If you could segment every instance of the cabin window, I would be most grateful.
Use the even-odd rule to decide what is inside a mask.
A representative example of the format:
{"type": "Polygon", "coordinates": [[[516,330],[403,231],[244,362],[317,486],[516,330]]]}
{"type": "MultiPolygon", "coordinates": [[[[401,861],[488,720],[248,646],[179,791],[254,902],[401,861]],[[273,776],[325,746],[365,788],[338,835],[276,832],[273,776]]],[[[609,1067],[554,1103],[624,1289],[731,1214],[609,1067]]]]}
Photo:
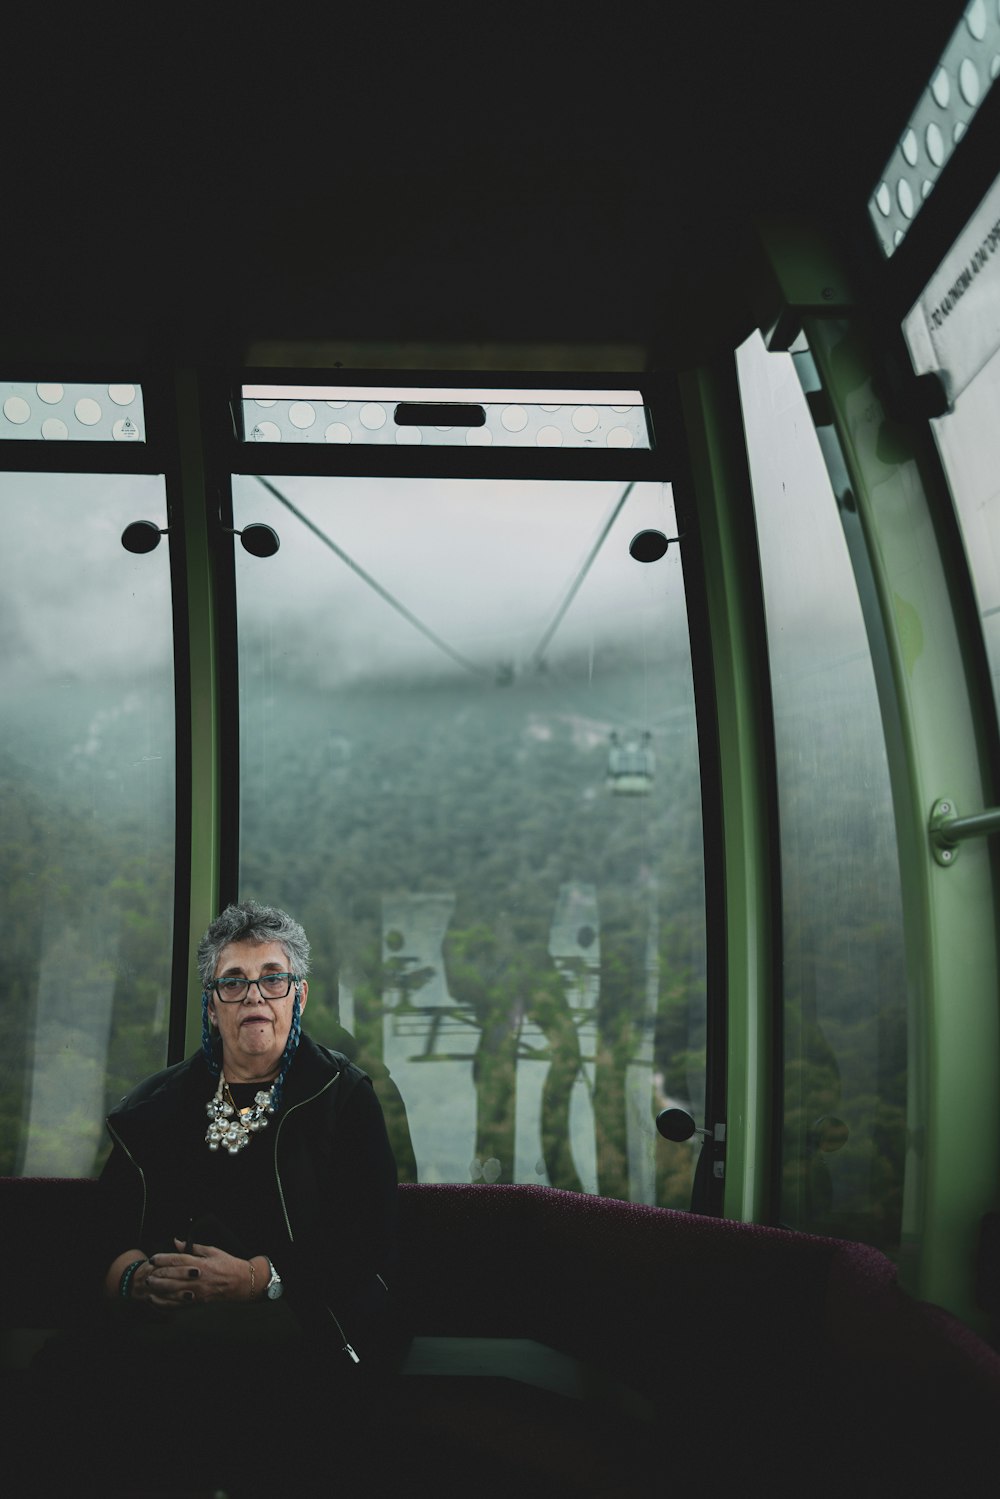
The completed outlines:
{"type": "Polygon", "coordinates": [[[898,861],[887,761],[868,639],[838,506],[851,504],[847,489],[834,493],[803,391],[810,388],[810,357],[768,352],[756,333],[739,349],[737,358],[758,531],[773,698],[781,861],[784,1007],[780,1217],[787,1226],[866,1241],[890,1251],[899,1246],[906,1128],[907,1010],[898,861]]]}
{"type": "Polygon", "coordinates": [[[307,1021],[317,1038],[357,1056],[379,1087],[403,1180],[541,1183],[684,1209],[690,1205],[697,1143],[660,1140],[654,1114],[672,1102],[703,1118],[705,1076],[705,931],[700,779],[683,573],[677,545],[644,564],[629,549],[642,532],[677,538],[671,486],[657,482],[287,476],[233,479],[234,525],[269,524],[280,536],[280,551],[264,559],[236,550],[240,691],[240,891],[284,903],[303,920],[316,949],[307,1021]],[[615,750],[638,746],[630,794],[617,794],[615,750]]]}
{"type": "Polygon", "coordinates": [[[174,879],[174,695],[168,548],[146,557],[122,548],[121,533],[138,518],[167,526],[163,479],[153,475],[7,472],[0,474],[0,517],[7,556],[2,609],[0,768],[3,860],[0,869],[7,973],[0,997],[6,1036],[0,1143],[0,1174],[87,1176],[96,1172],[106,1150],[105,1114],[127,1089],[166,1061],[174,879]]]}

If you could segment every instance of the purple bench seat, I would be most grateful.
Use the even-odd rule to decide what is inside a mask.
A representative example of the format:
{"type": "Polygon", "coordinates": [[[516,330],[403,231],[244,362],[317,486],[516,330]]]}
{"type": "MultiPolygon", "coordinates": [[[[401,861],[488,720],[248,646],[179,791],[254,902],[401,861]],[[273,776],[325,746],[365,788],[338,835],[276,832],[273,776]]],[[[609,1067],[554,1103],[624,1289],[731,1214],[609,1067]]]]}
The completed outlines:
{"type": "MultiPolygon", "coordinates": [[[[532,1186],[400,1186],[402,1286],[415,1339],[409,1377],[401,1381],[393,1420],[418,1443],[436,1437],[472,1461],[495,1441],[506,1454],[533,1440],[585,1453],[604,1429],[604,1457],[624,1442],[623,1476],[637,1461],[675,1478],[764,1476],[794,1485],[788,1492],[833,1493],[847,1483],[861,1496],[978,1491],[983,1462],[993,1459],[1000,1422],[1000,1357],[957,1319],[902,1292],[892,1262],[868,1246],[532,1186]],[[509,1376],[523,1352],[524,1380],[532,1382],[530,1348],[552,1351],[579,1374],[576,1391],[588,1398],[568,1402],[509,1376]],[[434,1345],[448,1350],[439,1378],[420,1374],[434,1345]],[[504,1350],[504,1359],[489,1361],[489,1345],[504,1350]]],[[[86,1290],[75,1282],[70,1243],[85,1242],[96,1201],[93,1181],[2,1179],[0,1185],[6,1256],[0,1283],[0,1329],[10,1330],[64,1327],[78,1315],[86,1290]]]]}

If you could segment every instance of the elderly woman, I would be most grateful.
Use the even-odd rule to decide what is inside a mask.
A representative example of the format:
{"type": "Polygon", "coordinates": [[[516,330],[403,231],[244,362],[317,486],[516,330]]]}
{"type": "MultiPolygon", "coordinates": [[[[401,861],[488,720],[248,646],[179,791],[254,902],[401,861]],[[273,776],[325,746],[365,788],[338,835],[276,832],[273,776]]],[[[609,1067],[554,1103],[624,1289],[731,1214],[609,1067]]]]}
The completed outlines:
{"type": "Polygon", "coordinates": [[[394,1243],[396,1171],[380,1108],[369,1079],[342,1055],[319,1045],[300,1029],[308,994],[309,943],[301,926],[282,911],[247,901],[231,906],[209,927],[198,949],[203,1011],[202,1053],[141,1083],[108,1118],[114,1147],[101,1179],[107,1198],[110,1231],[122,1247],[107,1269],[106,1295],[178,1315],[221,1303],[251,1310],[286,1298],[307,1337],[330,1347],[343,1364],[381,1356],[394,1243]]]}
{"type": "Polygon", "coordinates": [[[106,1252],[104,1335],[86,1337],[51,1361],[48,1384],[66,1418],[78,1421],[92,1450],[119,1456],[119,1468],[147,1480],[169,1462],[186,1477],[210,1465],[215,1482],[234,1471],[260,1479],[265,1493],[292,1476],[301,1491],[319,1442],[330,1466],[330,1414],[336,1410],[339,1438],[357,1452],[364,1394],[385,1388],[370,1377],[390,1367],[400,1344],[389,1309],[395,1237],[396,1170],[378,1100],[368,1077],[344,1056],[316,1043],[300,1028],[308,997],[309,944],[301,926],[283,911],[247,900],[229,907],[211,924],[199,947],[204,1039],[200,1053],[142,1082],[107,1119],[113,1147],[101,1178],[106,1252]],[[267,1435],[276,1395],[294,1401],[295,1425],[267,1435]]]}

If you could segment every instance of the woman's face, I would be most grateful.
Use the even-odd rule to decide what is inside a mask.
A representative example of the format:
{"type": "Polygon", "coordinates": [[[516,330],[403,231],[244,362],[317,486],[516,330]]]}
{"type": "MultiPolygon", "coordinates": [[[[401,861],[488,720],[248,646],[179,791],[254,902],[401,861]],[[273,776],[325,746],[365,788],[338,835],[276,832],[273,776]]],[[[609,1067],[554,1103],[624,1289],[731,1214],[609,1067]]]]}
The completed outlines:
{"type": "MultiPolygon", "coordinates": [[[[221,1002],[214,990],[210,991],[208,1009],[211,1023],[218,1028],[222,1043],[224,1072],[229,1081],[248,1081],[266,1077],[277,1069],[291,1026],[294,985],[283,999],[264,998],[256,985],[251,985],[240,1002],[221,1002]]],[[[257,944],[243,941],[230,943],[221,951],[214,978],[233,977],[256,979],[268,973],[286,973],[291,971],[284,949],[279,943],[257,944]]],[[[305,1010],[308,985],[304,980],[300,985],[300,1009],[305,1010]]]]}

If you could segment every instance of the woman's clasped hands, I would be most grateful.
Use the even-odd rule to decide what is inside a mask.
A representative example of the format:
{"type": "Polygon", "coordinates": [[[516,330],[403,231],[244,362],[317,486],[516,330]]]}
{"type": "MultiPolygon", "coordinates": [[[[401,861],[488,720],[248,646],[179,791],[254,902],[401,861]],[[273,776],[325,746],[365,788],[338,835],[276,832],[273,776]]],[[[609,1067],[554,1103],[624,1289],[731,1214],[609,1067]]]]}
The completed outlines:
{"type": "Polygon", "coordinates": [[[158,1252],[138,1267],[133,1278],[132,1297],[165,1309],[179,1309],[221,1300],[247,1301],[253,1298],[254,1276],[251,1263],[212,1246],[185,1243],[175,1237],[176,1253],[158,1252]]]}

